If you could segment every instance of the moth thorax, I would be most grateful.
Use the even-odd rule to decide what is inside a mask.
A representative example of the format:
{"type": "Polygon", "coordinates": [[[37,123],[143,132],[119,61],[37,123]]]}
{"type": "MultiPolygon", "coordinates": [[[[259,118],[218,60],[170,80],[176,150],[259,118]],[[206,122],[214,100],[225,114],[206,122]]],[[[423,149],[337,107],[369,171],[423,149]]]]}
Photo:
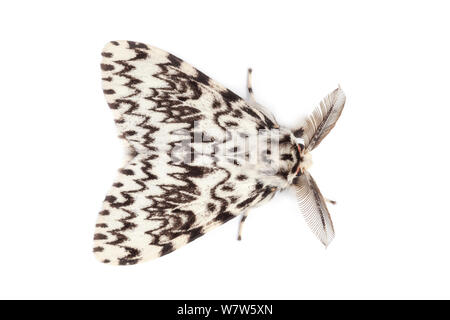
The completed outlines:
{"type": "Polygon", "coordinates": [[[301,159],[300,166],[300,170],[303,172],[307,170],[311,167],[313,163],[312,161],[312,157],[310,153],[307,153],[303,154],[301,159]]]}

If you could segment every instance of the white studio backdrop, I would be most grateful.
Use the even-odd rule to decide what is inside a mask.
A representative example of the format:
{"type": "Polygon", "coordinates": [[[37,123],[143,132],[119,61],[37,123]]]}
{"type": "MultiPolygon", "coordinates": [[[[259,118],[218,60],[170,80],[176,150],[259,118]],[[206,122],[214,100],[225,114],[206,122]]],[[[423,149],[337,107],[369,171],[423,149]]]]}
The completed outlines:
{"type": "Polygon", "coordinates": [[[0,47],[1,123],[0,127],[2,151],[0,192],[3,206],[0,210],[0,298],[123,298],[127,299],[266,298],[311,299],[450,298],[449,213],[449,96],[450,80],[449,3],[444,1],[279,1],[275,2],[255,1],[76,1],[16,1],[0,3],[0,25],[2,32],[0,47]],[[97,262],[91,251],[96,215],[122,161],[123,149],[101,90],[100,73],[100,53],[106,41],[123,39],[145,42],[173,53],[245,98],[246,69],[253,66],[253,85],[257,100],[272,110],[281,124],[294,125],[339,83],[347,95],[346,107],[336,127],[313,154],[314,165],[311,171],[325,196],[339,202],[330,208],[336,231],[335,241],[326,250],[308,229],[300,212],[293,192],[280,193],[268,204],[251,211],[243,232],[243,241],[236,242],[237,218],[168,256],[136,266],[112,267],[97,262]]]}

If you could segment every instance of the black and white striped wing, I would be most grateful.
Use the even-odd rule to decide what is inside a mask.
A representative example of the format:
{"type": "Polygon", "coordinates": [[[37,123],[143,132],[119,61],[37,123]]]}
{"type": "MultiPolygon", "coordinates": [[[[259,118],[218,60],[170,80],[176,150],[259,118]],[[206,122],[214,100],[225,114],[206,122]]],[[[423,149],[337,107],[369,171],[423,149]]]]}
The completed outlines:
{"type": "Polygon", "coordinates": [[[128,41],[115,41],[107,44],[102,53],[102,70],[103,90],[121,136],[126,142],[130,150],[130,159],[120,171],[111,189],[106,197],[96,225],[94,251],[97,258],[102,262],[122,265],[133,264],[155,258],[168,253],[197,238],[212,228],[225,222],[274,194],[274,186],[264,181],[260,181],[256,172],[248,168],[243,169],[236,162],[225,159],[206,164],[204,159],[195,157],[198,148],[209,148],[219,150],[226,145],[214,141],[227,140],[226,130],[241,130],[248,134],[256,134],[259,129],[274,127],[272,121],[263,113],[185,62],[168,53],[145,44],[128,41]],[[194,160],[190,162],[175,161],[179,143],[183,138],[190,138],[198,134],[206,136],[209,142],[189,145],[189,151],[183,150],[183,156],[192,155],[194,160]]]}

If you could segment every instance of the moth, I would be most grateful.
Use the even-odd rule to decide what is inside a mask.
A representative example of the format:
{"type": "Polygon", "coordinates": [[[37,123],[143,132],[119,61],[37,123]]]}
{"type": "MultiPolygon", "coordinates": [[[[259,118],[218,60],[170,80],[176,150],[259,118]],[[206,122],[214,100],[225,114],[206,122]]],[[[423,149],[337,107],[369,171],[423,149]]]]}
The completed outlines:
{"type": "Polygon", "coordinates": [[[326,203],[314,180],[307,170],[311,164],[310,152],[315,149],[335,125],[344,107],[345,95],[339,87],[324,98],[314,112],[295,128],[290,129],[279,125],[271,112],[255,101],[251,81],[251,69],[248,70],[248,100],[243,99],[174,55],[146,44],[130,41],[111,41],[103,49],[101,66],[103,91],[107,102],[114,115],[114,120],[128,151],[126,160],[105,199],[97,221],[94,238],[94,254],[102,262],[115,265],[130,265],[156,258],[169,253],[198,238],[213,228],[222,224],[237,216],[241,216],[238,239],[241,239],[242,227],[250,209],[271,199],[276,193],[294,187],[302,211],[309,227],[326,247],[334,237],[334,229],[326,203]]]}

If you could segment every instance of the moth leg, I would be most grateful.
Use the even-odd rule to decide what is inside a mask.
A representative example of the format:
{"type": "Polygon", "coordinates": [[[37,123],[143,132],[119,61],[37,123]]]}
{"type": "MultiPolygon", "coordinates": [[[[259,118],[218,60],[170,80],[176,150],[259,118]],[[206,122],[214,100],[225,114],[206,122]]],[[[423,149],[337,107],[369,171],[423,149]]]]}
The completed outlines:
{"type": "Polygon", "coordinates": [[[241,241],[241,237],[243,225],[248,215],[248,210],[242,214],[241,217],[241,218],[238,231],[238,236],[237,240],[241,241]]]}
{"type": "Polygon", "coordinates": [[[252,102],[256,102],[253,92],[252,83],[252,69],[250,68],[248,69],[247,82],[247,87],[249,95],[249,100],[252,102]]]}
{"type": "Polygon", "coordinates": [[[248,69],[247,82],[247,87],[249,96],[247,102],[252,106],[257,109],[264,114],[273,122],[274,126],[274,128],[279,128],[279,126],[277,123],[275,118],[271,112],[269,111],[263,106],[256,102],[252,86],[252,69],[250,68],[248,69]]]}
{"type": "Polygon", "coordinates": [[[330,200],[332,199],[325,198],[325,201],[331,204],[335,205],[338,203],[334,200],[330,200]]]}

